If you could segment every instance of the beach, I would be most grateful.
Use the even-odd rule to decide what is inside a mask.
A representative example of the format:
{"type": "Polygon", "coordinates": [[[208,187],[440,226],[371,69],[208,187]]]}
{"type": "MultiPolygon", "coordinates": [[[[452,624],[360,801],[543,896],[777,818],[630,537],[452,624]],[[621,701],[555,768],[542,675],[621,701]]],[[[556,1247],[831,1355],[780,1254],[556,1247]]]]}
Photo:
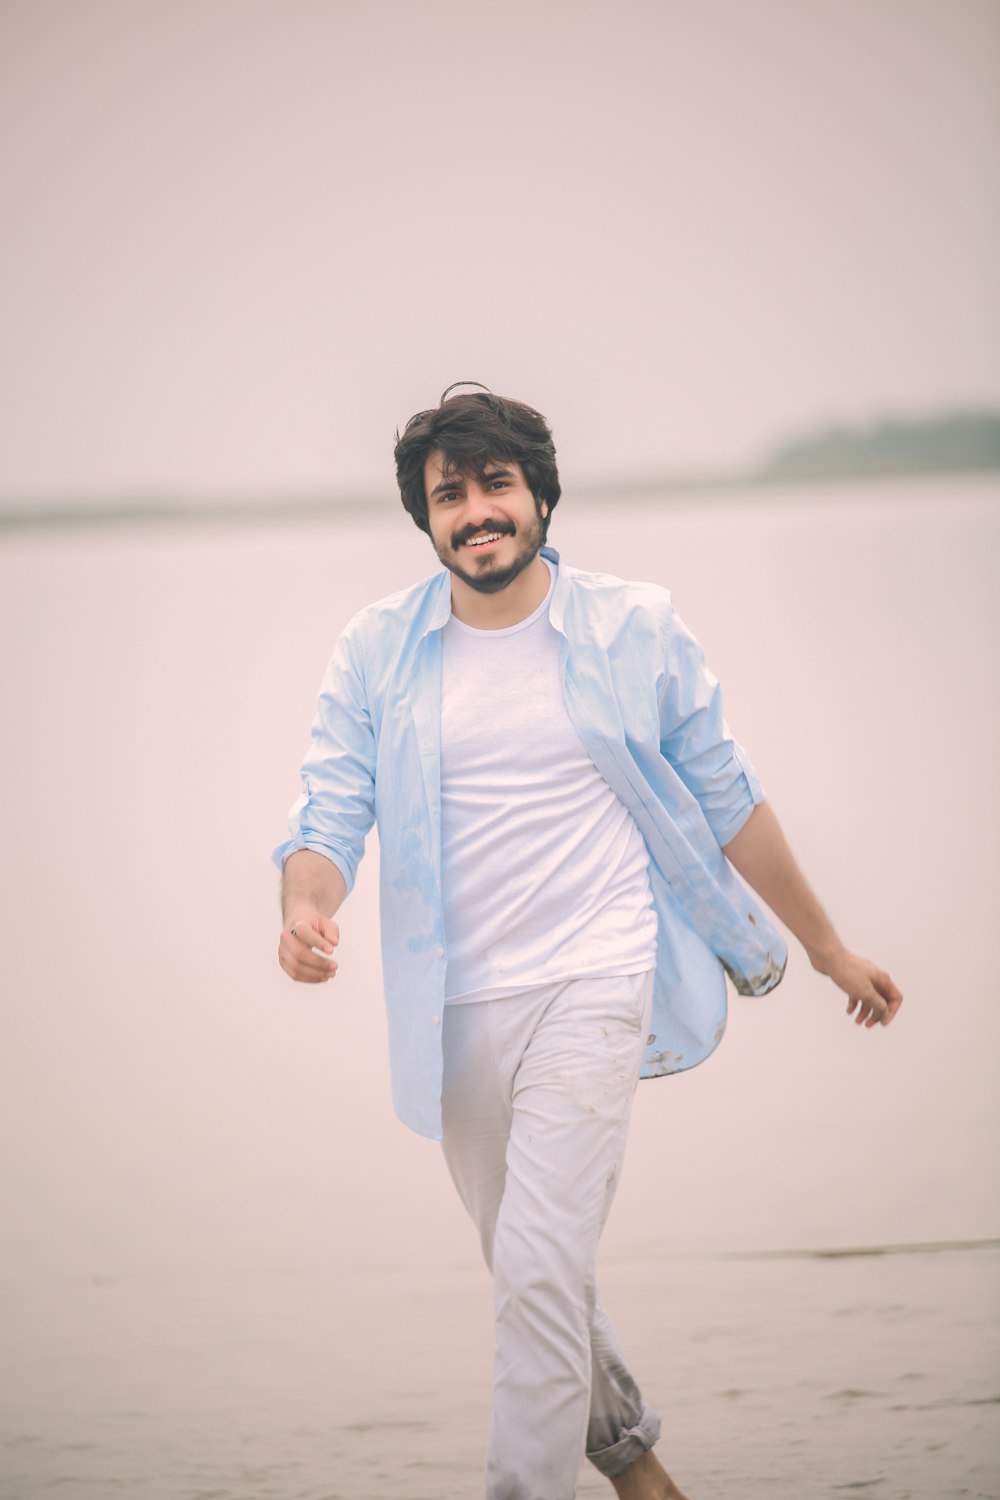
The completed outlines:
{"type": "MultiPolygon", "coordinates": [[[[7,1500],[58,1492],[86,1500],[115,1495],[172,1500],[470,1500],[479,1493],[489,1409],[489,1289],[485,1271],[468,1259],[434,1271],[421,1264],[418,1286],[398,1269],[356,1270],[350,1277],[244,1269],[46,1286],[44,1297],[4,1299],[5,1358],[14,1360],[18,1377],[5,1405],[0,1494],[7,1500]]],[[[732,1496],[831,1497],[858,1492],[882,1500],[936,1500],[999,1495],[998,1436],[1000,1333],[997,1300],[1000,1247],[825,1258],[625,1260],[605,1264],[604,1286],[632,1362],[663,1418],[662,1459],[697,1500],[732,1496]]],[[[610,1495],[606,1480],[584,1467],[579,1496],[610,1495]]]]}
{"type": "MultiPolygon", "coordinates": [[[[3,780],[5,971],[0,1198],[0,1500],[57,1494],[92,1500],[476,1500],[490,1413],[490,1283],[436,1147],[392,1118],[381,1001],[375,839],[342,919],[341,974],[308,994],[277,971],[276,874],[267,857],[281,838],[321,674],[337,633],[356,608],[433,570],[428,541],[395,511],[311,520],[76,528],[0,540],[0,603],[7,723],[3,780]]],[[[752,756],[796,851],[848,941],[889,967],[907,999],[888,1032],[859,1033],[797,950],[774,996],[732,1000],[728,1037],[703,1068],[639,1086],[628,1159],[603,1245],[601,1288],[647,1396],[663,1414],[662,1460],[692,1497],[1000,1497],[1000,1196],[995,1163],[1000,1015],[993,992],[1000,681],[1000,496],[995,479],[973,477],[777,490],[658,504],[654,496],[558,508],[551,539],[573,563],[667,584],[725,688],[728,720],[752,756]]],[[[583,1471],[580,1497],[611,1493],[603,1479],[583,1471]]]]}

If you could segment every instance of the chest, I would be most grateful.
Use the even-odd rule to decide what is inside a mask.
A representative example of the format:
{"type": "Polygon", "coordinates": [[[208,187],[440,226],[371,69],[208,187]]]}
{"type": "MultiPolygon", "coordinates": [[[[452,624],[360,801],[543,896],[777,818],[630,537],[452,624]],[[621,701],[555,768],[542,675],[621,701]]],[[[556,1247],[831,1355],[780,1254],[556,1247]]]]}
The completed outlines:
{"type": "Polygon", "coordinates": [[[586,755],[569,716],[564,698],[559,635],[543,620],[536,627],[511,635],[466,634],[445,631],[442,643],[441,684],[441,751],[443,780],[464,776],[473,765],[480,772],[505,774],[513,764],[523,771],[545,771],[550,775],[586,755]]]}

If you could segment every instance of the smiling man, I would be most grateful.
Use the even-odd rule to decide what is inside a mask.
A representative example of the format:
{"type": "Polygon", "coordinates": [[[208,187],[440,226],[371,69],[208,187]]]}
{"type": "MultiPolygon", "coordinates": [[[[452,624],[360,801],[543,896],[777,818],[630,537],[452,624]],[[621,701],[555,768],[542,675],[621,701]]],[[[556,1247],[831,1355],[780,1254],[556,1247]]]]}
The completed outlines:
{"type": "MultiPolygon", "coordinates": [[[[536,502],[519,464],[491,465],[479,475],[455,473],[454,466],[440,450],[429,454],[424,467],[424,483],[428,499],[428,522],[437,555],[454,576],[459,594],[467,590],[466,606],[475,608],[476,595],[506,593],[502,612],[515,614],[520,602],[532,592],[532,583],[548,584],[545,569],[534,567],[543,539],[543,524],[550,514],[547,501],[536,502]],[[530,571],[532,582],[510,589],[525,569],[530,571]]],[[[484,618],[493,619],[496,602],[484,607],[484,618]]]]}
{"type": "Polygon", "coordinates": [[[748,884],[802,941],[812,963],[848,996],[847,1010],[863,1028],[889,1024],[903,999],[887,973],[845,948],[795,862],[748,759],[724,721],[719,686],[662,588],[573,569],[544,543],[561,492],[551,434],[539,412],[484,390],[449,397],[415,415],[396,442],[396,468],[403,506],[431,541],[445,571],[360,612],[338,642],[321,694],[289,837],[274,853],[284,873],[279,963],[294,980],[321,984],[336,974],[337,911],[353,883],[367,833],[377,819],[381,847],[382,941],[394,1104],[406,1125],[442,1142],[445,1158],[493,1273],[496,1311],[494,1410],[486,1473],[486,1500],[571,1500],[584,1453],[626,1500],[685,1500],[653,1454],[661,1423],[639,1391],[595,1287],[596,1252],[622,1164],[636,1079],[687,1069],[711,1054],[726,1025],[726,973],[741,993],[765,993],[782,978],[785,944],[748,884]]]}

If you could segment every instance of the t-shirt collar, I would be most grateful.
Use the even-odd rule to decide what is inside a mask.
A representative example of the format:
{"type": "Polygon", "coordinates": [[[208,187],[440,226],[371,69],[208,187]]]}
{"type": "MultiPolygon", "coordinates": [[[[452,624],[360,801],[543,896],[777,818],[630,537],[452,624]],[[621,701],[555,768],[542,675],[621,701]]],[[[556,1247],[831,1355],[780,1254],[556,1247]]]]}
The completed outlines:
{"type": "MultiPolygon", "coordinates": [[[[551,594],[549,613],[550,624],[562,634],[565,605],[565,598],[568,582],[557,550],[545,544],[540,550],[541,555],[554,565],[556,572],[555,584],[551,594]]],[[[443,628],[451,615],[451,573],[443,568],[433,581],[437,588],[428,620],[427,632],[443,628]]]]}

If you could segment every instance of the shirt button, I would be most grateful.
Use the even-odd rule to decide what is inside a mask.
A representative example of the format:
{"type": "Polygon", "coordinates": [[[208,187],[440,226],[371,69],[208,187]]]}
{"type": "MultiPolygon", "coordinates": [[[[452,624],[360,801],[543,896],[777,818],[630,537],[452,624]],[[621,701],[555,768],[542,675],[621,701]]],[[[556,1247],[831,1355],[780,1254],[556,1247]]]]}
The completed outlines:
{"type": "Polygon", "coordinates": [[[433,1022],[436,1026],[440,1024],[440,1016],[433,1016],[433,1022]]]}
{"type": "Polygon", "coordinates": [[[436,953],[439,958],[443,958],[445,955],[445,951],[443,947],[437,946],[436,953]]]}

